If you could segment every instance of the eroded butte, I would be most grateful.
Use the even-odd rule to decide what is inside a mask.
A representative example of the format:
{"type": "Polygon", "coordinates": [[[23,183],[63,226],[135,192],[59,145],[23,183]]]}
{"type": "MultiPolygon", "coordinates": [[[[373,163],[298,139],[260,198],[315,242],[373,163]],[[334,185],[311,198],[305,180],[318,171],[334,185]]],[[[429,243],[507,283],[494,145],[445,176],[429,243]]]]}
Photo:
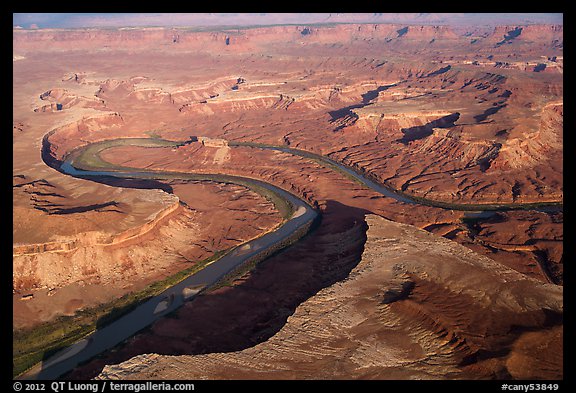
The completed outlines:
{"type": "Polygon", "coordinates": [[[493,29],[403,25],[346,24],[330,26],[282,26],[198,32],[186,29],[144,28],[140,29],[14,30],[13,140],[14,330],[30,327],[103,304],[185,269],[205,258],[277,228],[285,219],[273,201],[245,186],[216,181],[140,180],[90,181],[55,171],[71,152],[97,142],[128,137],[180,142],[167,147],[117,144],[96,153],[105,165],[150,171],[234,175],[265,181],[304,199],[322,215],[319,225],[304,238],[222,287],[191,299],[170,317],[158,320],[149,330],[67,374],[66,378],[182,379],[187,378],[345,378],[408,379],[562,378],[563,182],[563,31],[562,25],[499,26],[493,29]],[[325,156],[417,201],[411,204],[380,194],[317,157],[325,156]],[[282,147],[315,154],[305,156],[269,148],[282,147]],[[487,208],[500,208],[496,214],[469,214],[487,208]]]}

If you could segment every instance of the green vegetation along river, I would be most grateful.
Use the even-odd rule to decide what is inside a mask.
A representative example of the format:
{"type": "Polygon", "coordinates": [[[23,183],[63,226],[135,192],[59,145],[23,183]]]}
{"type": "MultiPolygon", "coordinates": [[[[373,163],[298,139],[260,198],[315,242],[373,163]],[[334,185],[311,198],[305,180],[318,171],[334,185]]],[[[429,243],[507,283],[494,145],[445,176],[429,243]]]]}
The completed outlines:
{"type": "Polygon", "coordinates": [[[91,144],[76,150],[60,163],[60,171],[71,176],[101,181],[105,179],[135,179],[196,181],[200,180],[219,181],[245,185],[257,191],[267,190],[266,197],[274,196],[274,202],[279,204],[285,215],[290,214],[282,225],[275,230],[243,244],[205,265],[203,269],[195,272],[174,284],[159,294],[139,303],[133,309],[94,331],[73,344],[47,358],[20,376],[25,379],[55,379],[102,352],[113,347],[151,324],[158,319],[174,311],[203,290],[228,281],[239,272],[245,271],[247,266],[253,266],[259,261],[295,242],[309,231],[318,215],[308,204],[290,193],[272,185],[258,180],[218,174],[209,175],[164,171],[147,171],[140,169],[121,167],[115,167],[108,163],[102,163],[97,153],[116,144],[171,146],[167,141],[154,140],[119,139],[91,144]],[[75,161],[94,170],[81,170],[72,165],[75,161]]]}

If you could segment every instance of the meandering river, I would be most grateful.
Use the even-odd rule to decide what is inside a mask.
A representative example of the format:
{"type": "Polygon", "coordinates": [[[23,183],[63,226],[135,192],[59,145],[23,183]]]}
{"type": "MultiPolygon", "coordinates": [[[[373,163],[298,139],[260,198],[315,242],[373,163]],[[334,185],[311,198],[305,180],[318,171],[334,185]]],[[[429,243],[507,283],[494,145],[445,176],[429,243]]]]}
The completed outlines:
{"type": "MultiPolygon", "coordinates": [[[[145,302],[113,322],[97,330],[80,341],[61,351],[25,373],[21,378],[28,379],[55,379],[74,368],[79,364],[120,343],[169,313],[177,309],[203,289],[211,286],[250,259],[287,241],[294,233],[312,223],[317,214],[309,205],[292,194],[270,184],[256,180],[233,176],[225,176],[226,182],[237,182],[244,185],[250,184],[267,189],[293,205],[294,214],[277,229],[238,247],[177,284],[145,302]]],[[[88,171],[76,169],[71,161],[67,160],[59,167],[62,172],[72,176],[91,179],[105,176],[124,179],[183,180],[198,180],[194,174],[164,171],[149,172],[138,170],[129,173],[124,170],[88,171]]]]}
{"type": "MultiPolygon", "coordinates": [[[[169,313],[177,309],[205,288],[209,287],[248,260],[281,244],[299,230],[310,224],[318,215],[308,204],[292,194],[270,184],[258,180],[234,176],[216,174],[219,180],[246,185],[253,185],[267,189],[292,205],[294,214],[280,227],[235,249],[184,280],[145,302],[115,321],[97,330],[84,339],[61,351],[25,373],[22,377],[28,379],[54,379],[71,370],[79,364],[120,343],[169,313]]],[[[277,146],[268,146],[253,144],[237,144],[285,152],[320,161],[352,177],[366,186],[384,195],[405,203],[413,204],[418,203],[449,209],[467,210],[468,217],[487,218],[499,210],[527,209],[543,211],[562,211],[562,203],[537,205],[533,204],[483,205],[452,205],[416,199],[377,183],[355,170],[329,158],[300,150],[277,146]]],[[[188,173],[164,171],[149,171],[112,166],[107,162],[104,170],[83,170],[75,167],[73,158],[86,149],[97,147],[95,143],[77,150],[75,155],[71,155],[60,165],[60,171],[71,176],[95,180],[107,177],[119,179],[180,180],[199,180],[199,175],[188,173]]],[[[119,139],[117,144],[143,144],[150,146],[155,144],[154,140],[135,138],[131,140],[119,139]]],[[[156,140],[158,146],[170,146],[170,141],[156,140]]],[[[114,141],[106,141],[106,147],[114,147],[114,141]]],[[[208,179],[210,175],[203,175],[208,179]]]]}

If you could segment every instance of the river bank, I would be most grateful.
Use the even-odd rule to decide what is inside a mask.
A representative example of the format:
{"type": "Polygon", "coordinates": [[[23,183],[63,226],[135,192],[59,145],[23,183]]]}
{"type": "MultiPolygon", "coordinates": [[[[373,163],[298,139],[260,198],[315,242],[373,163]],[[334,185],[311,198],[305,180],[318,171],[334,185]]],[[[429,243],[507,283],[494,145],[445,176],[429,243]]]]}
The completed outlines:
{"type": "MultiPolygon", "coordinates": [[[[92,146],[78,149],[73,155],[66,155],[66,161],[60,163],[59,170],[70,175],[92,179],[100,177],[107,178],[120,178],[152,180],[168,180],[181,179],[191,181],[213,181],[230,182],[247,186],[273,200],[287,220],[282,226],[244,244],[249,246],[250,252],[240,252],[244,248],[239,246],[218,260],[218,264],[211,262],[198,274],[184,272],[184,279],[143,303],[137,302],[128,302],[121,313],[114,306],[111,313],[98,320],[112,322],[91,334],[88,347],[79,349],[71,356],[68,348],[50,357],[50,369],[32,369],[23,377],[54,378],[75,365],[114,345],[148,325],[158,318],[173,311],[191,298],[189,287],[197,287],[208,288],[236,269],[246,261],[251,260],[251,267],[271,253],[275,252],[297,240],[306,234],[316,216],[311,207],[285,191],[260,181],[222,175],[198,175],[179,173],[142,172],[126,173],[114,170],[110,165],[104,165],[111,171],[89,171],[79,170],[72,165],[71,157],[78,158],[89,149],[91,157],[96,156],[101,149],[92,146]],[[158,304],[165,304],[166,296],[171,296],[171,302],[159,312],[146,313],[151,303],[156,303],[154,310],[158,310],[158,304]],[[124,330],[117,330],[118,325],[125,326],[124,330]],[[301,210],[298,215],[293,214],[296,209],[301,210]],[[303,215],[301,208],[307,209],[303,215]]],[[[62,347],[61,342],[52,345],[48,351],[36,350],[36,357],[43,351],[43,357],[62,347]]],[[[82,336],[82,332],[75,331],[73,336],[68,336],[64,342],[68,343],[82,336]]],[[[99,159],[89,158],[93,167],[99,159]]],[[[177,279],[182,279],[182,273],[177,275],[177,279]]],[[[111,141],[106,141],[105,146],[109,145],[111,141]]]]}

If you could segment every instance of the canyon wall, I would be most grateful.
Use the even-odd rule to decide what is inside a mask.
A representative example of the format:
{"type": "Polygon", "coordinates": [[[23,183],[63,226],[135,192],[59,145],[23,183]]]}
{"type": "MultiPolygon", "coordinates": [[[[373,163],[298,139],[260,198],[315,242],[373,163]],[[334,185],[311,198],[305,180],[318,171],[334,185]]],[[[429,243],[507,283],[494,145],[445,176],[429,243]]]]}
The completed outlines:
{"type": "MultiPolygon", "coordinates": [[[[470,43],[468,36],[459,35],[449,26],[426,26],[391,24],[341,24],[343,25],[285,26],[243,28],[209,31],[195,31],[184,28],[138,28],[58,30],[60,29],[26,30],[19,29],[13,30],[13,40],[15,49],[23,51],[38,50],[76,50],[97,47],[101,50],[122,49],[143,49],[155,46],[166,49],[177,50],[219,50],[224,52],[245,51],[267,45],[290,44],[305,44],[350,43],[356,41],[376,41],[398,45],[422,45],[428,43],[451,45],[470,43]]],[[[563,41],[563,25],[530,25],[521,27],[515,26],[498,26],[486,37],[477,37],[474,42],[478,46],[484,41],[492,45],[503,41],[524,40],[549,43],[554,42],[560,46],[563,41]],[[520,33],[509,38],[517,29],[521,29],[520,33]]]]}

